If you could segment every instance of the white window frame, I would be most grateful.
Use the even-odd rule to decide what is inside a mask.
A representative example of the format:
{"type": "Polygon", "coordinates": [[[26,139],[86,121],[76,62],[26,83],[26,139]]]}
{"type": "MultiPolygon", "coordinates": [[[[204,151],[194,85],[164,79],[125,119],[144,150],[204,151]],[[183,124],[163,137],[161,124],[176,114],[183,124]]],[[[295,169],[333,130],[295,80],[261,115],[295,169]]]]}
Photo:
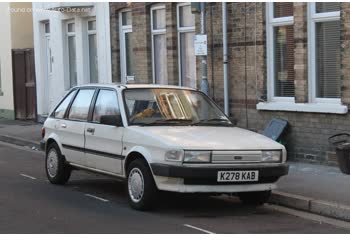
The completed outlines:
{"type": "Polygon", "coordinates": [[[290,23],[294,24],[294,19],[291,17],[286,17],[275,19],[273,19],[273,3],[267,3],[267,12],[266,16],[267,28],[267,74],[268,96],[268,102],[259,102],[256,106],[258,110],[279,111],[302,112],[324,113],[341,114],[345,114],[349,111],[347,105],[342,105],[340,99],[331,99],[319,98],[315,99],[316,94],[315,69],[316,65],[313,56],[315,56],[315,30],[315,23],[325,20],[332,21],[339,18],[338,14],[334,14],[334,12],[328,13],[318,13],[316,16],[316,7],[315,3],[308,3],[308,70],[308,82],[309,87],[308,91],[309,99],[309,103],[295,103],[295,101],[285,101],[289,99],[273,98],[273,94],[271,97],[271,93],[274,93],[274,78],[271,78],[271,73],[274,74],[274,64],[269,64],[273,59],[273,35],[273,26],[281,26],[285,23],[290,23]]]}
{"type": "Polygon", "coordinates": [[[336,21],[340,21],[340,11],[329,12],[321,13],[316,13],[316,3],[315,2],[311,3],[308,3],[308,61],[309,69],[308,67],[309,91],[309,103],[322,103],[337,104],[341,104],[341,98],[317,98],[316,95],[316,31],[316,23],[321,22],[336,21]]]}
{"type": "MultiPolygon", "coordinates": [[[[87,36],[86,40],[87,46],[86,44],[88,51],[88,69],[89,83],[91,83],[90,68],[90,57],[89,40],[89,35],[96,35],[96,39],[97,43],[96,48],[97,58],[98,59],[98,50],[97,52],[98,45],[97,28],[97,24],[96,17],[92,17],[87,19],[86,20],[86,36],[87,36]],[[91,21],[95,21],[96,25],[96,29],[94,30],[89,30],[89,22],[91,21]]],[[[97,70],[99,69],[98,67],[98,63],[99,61],[97,60],[97,70]]],[[[98,79],[97,78],[98,82],[100,81],[99,77],[98,79]]]]}
{"type": "Polygon", "coordinates": [[[274,3],[270,1],[267,5],[266,23],[267,47],[267,86],[268,102],[284,102],[295,103],[295,97],[275,97],[275,74],[274,43],[274,27],[283,26],[289,26],[294,24],[294,16],[274,18],[274,3]]]}
{"type": "MultiPolygon", "coordinates": [[[[65,64],[66,64],[67,74],[68,74],[67,83],[67,90],[74,86],[71,86],[70,71],[69,52],[68,38],[72,36],[75,38],[75,48],[76,62],[77,60],[77,38],[76,29],[77,25],[75,21],[75,19],[73,19],[65,21],[64,27],[65,31],[65,36],[66,54],[66,58],[67,60],[65,64]],[[74,25],[74,32],[69,32],[68,29],[68,25],[70,24],[73,23],[74,25]]],[[[77,69],[77,61],[76,63],[76,71],[77,69]]],[[[78,86],[78,81],[77,84],[78,86]]]]}
{"type": "MultiPolygon", "coordinates": [[[[181,27],[180,24],[180,15],[179,8],[183,6],[187,6],[191,4],[189,3],[180,3],[178,4],[177,5],[176,13],[177,15],[177,32],[178,56],[178,63],[179,73],[178,71],[179,77],[179,86],[180,86],[184,85],[182,83],[181,70],[181,55],[180,34],[183,33],[190,32],[194,32],[195,34],[195,26],[191,27],[181,27]]],[[[195,86],[197,86],[197,77],[195,80],[195,86]]],[[[196,66],[196,63],[195,64],[196,66]]]]}
{"type": "Polygon", "coordinates": [[[70,20],[69,20],[65,22],[65,26],[66,34],[67,38],[69,36],[75,36],[76,38],[76,31],[75,27],[76,29],[76,24],[74,19],[70,20]],[[68,25],[73,23],[74,25],[74,32],[69,32],[68,29],[68,25]]]}
{"type": "MultiPolygon", "coordinates": [[[[39,26],[39,31],[40,37],[39,41],[40,51],[39,50],[40,58],[40,62],[39,67],[41,67],[40,71],[42,75],[44,80],[41,87],[42,93],[42,101],[49,104],[42,104],[42,113],[46,114],[49,112],[49,108],[53,100],[49,96],[49,92],[50,82],[52,82],[54,69],[53,62],[54,58],[53,54],[53,50],[51,47],[51,25],[51,21],[48,19],[43,19],[38,22],[39,26]],[[50,30],[47,34],[46,29],[47,24],[50,26],[50,30]]],[[[66,83],[66,79],[64,76],[64,88],[66,83]]],[[[63,39],[64,41],[64,36],[63,39]]]]}
{"type": "Polygon", "coordinates": [[[136,76],[127,76],[126,55],[125,36],[126,33],[131,33],[133,32],[132,25],[123,25],[122,20],[122,14],[125,12],[131,12],[131,9],[125,9],[119,12],[119,27],[120,33],[119,31],[120,41],[120,55],[121,83],[127,83],[130,81],[134,81],[135,77],[136,76]]]}
{"type": "Polygon", "coordinates": [[[46,54],[45,59],[47,60],[48,56],[50,58],[49,62],[47,64],[47,69],[46,69],[48,76],[52,76],[52,69],[53,71],[52,61],[52,50],[50,45],[48,49],[48,44],[49,42],[51,46],[51,25],[49,21],[46,21],[42,23],[44,28],[43,31],[44,35],[45,47],[46,54]],[[47,23],[49,25],[49,29],[50,29],[48,33],[46,31],[46,27],[47,23]],[[51,51],[51,52],[48,52],[49,48],[51,51]]]}
{"type": "Polygon", "coordinates": [[[165,5],[155,5],[157,6],[152,6],[150,10],[151,22],[151,32],[152,38],[151,36],[152,46],[152,73],[153,83],[156,84],[155,71],[155,61],[154,57],[155,53],[154,48],[154,38],[156,35],[160,35],[165,34],[166,36],[166,27],[163,29],[154,29],[153,26],[153,11],[157,10],[161,10],[162,9],[166,10],[166,9],[165,5]]]}

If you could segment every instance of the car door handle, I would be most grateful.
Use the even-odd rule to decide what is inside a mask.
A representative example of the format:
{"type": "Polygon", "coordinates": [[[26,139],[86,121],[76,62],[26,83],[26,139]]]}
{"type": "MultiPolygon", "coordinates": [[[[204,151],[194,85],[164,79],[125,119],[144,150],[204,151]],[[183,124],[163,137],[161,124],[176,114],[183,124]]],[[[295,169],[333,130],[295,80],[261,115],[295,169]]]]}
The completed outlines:
{"type": "Polygon", "coordinates": [[[87,128],[87,130],[86,131],[90,133],[94,133],[95,132],[95,128],[87,128]]]}
{"type": "Polygon", "coordinates": [[[61,125],[62,128],[67,128],[67,125],[63,123],[61,125]]]}

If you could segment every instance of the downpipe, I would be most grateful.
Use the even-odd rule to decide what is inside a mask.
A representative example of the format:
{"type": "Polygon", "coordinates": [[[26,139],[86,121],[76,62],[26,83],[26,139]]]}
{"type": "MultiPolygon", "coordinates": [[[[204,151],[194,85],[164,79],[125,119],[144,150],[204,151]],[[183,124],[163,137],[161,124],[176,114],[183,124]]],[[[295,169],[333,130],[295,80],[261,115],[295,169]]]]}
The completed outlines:
{"type": "Polygon", "coordinates": [[[222,22],[223,26],[223,56],[224,84],[224,111],[227,116],[229,116],[229,92],[228,73],[228,53],[227,34],[227,4],[228,3],[224,2],[222,4],[222,14],[223,18],[222,22]]]}
{"type": "MultiPolygon", "coordinates": [[[[208,95],[209,91],[209,86],[207,76],[207,56],[202,56],[202,76],[201,87],[201,91],[207,95],[208,95]]],[[[201,13],[201,34],[204,35],[206,34],[206,14],[205,3],[203,2],[200,3],[201,13]]]]}

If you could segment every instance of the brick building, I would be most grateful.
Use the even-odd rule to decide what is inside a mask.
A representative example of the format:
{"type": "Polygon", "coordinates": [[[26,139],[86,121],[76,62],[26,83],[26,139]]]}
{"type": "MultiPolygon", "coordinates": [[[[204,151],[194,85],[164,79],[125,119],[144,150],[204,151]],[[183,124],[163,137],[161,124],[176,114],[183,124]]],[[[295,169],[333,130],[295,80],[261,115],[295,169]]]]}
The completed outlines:
{"type": "MultiPolygon", "coordinates": [[[[348,112],[350,97],[350,3],[331,2],[327,3],[227,3],[227,16],[229,68],[229,101],[230,117],[236,120],[238,126],[261,132],[270,120],[275,117],[286,119],[291,124],[285,139],[290,159],[298,161],[312,161],[330,164],[335,162],[335,154],[329,146],[327,139],[332,134],[350,131],[350,118],[348,112]]],[[[112,82],[158,83],[199,87],[201,78],[201,60],[194,56],[193,35],[200,33],[200,15],[191,13],[190,3],[110,3],[111,52],[112,56],[112,82]]],[[[222,106],[224,101],[223,63],[222,3],[207,3],[206,9],[208,44],[208,78],[211,97],[222,106]]]]}

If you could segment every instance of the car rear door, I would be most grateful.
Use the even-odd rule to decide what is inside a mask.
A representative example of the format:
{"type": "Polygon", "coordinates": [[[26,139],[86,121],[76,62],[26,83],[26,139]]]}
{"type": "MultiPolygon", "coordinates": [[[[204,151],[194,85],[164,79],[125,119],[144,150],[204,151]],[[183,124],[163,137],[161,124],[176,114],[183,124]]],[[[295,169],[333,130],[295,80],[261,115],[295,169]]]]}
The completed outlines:
{"type": "Polygon", "coordinates": [[[113,89],[100,89],[96,97],[90,121],[86,123],[85,132],[86,139],[85,146],[85,154],[87,163],[89,167],[115,174],[120,175],[123,173],[122,168],[122,161],[125,156],[121,156],[123,147],[122,142],[124,127],[118,127],[115,125],[107,125],[101,123],[101,116],[113,116],[120,115],[120,110],[118,101],[117,92],[113,89]]]}
{"type": "Polygon", "coordinates": [[[84,88],[79,90],[69,108],[65,118],[60,120],[59,128],[60,136],[61,141],[63,149],[63,153],[68,161],[79,165],[86,166],[85,154],[84,153],[85,135],[84,137],[85,129],[85,125],[88,118],[89,109],[95,92],[94,88],[84,88]]]}

